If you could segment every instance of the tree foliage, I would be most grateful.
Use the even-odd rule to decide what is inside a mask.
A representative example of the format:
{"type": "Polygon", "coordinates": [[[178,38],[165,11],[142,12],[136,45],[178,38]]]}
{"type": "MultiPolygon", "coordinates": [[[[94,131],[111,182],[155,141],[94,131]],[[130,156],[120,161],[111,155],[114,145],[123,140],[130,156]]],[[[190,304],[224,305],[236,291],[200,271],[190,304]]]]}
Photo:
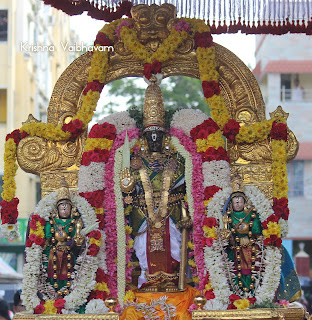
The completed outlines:
{"type": "MultiPolygon", "coordinates": [[[[162,91],[165,107],[166,110],[171,111],[178,109],[189,108],[200,109],[209,115],[210,111],[204,97],[200,80],[198,79],[182,76],[173,76],[163,80],[160,86],[162,91]]],[[[143,87],[137,80],[137,78],[126,78],[124,79],[120,79],[108,84],[108,96],[110,97],[110,101],[103,106],[106,114],[115,112],[120,110],[120,104],[121,96],[126,102],[126,109],[137,108],[141,109],[143,107],[145,95],[145,90],[147,86],[143,87]]]]}

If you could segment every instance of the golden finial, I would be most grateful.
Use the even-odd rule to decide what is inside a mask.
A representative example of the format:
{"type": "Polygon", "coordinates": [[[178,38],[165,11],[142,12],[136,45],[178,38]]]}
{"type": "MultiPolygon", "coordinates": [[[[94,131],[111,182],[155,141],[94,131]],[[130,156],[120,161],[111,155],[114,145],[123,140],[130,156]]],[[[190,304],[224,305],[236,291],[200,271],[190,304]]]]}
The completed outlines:
{"type": "Polygon", "coordinates": [[[286,122],[289,116],[289,113],[287,113],[283,110],[281,106],[278,106],[275,111],[274,111],[268,114],[270,114],[271,119],[273,118],[277,118],[279,117],[284,119],[286,124],[286,122]]]}
{"type": "Polygon", "coordinates": [[[22,122],[22,125],[29,123],[40,123],[41,121],[36,119],[32,114],[29,114],[27,120],[24,122],[22,122]]]}
{"type": "Polygon", "coordinates": [[[149,80],[151,83],[146,89],[144,105],[143,110],[143,123],[144,131],[155,130],[165,131],[165,112],[162,94],[161,90],[157,83],[158,80],[154,74],[149,80]]]}
{"type": "Polygon", "coordinates": [[[57,195],[57,203],[58,203],[62,200],[70,200],[70,196],[69,187],[64,177],[61,178],[63,179],[61,179],[57,195]]]}

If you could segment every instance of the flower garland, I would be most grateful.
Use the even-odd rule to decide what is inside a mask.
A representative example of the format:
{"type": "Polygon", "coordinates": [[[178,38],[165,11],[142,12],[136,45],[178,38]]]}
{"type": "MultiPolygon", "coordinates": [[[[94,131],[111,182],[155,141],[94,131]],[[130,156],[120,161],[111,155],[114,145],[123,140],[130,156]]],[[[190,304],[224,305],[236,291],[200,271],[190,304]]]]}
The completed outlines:
{"type": "MultiPolygon", "coordinates": [[[[248,143],[265,139],[272,130],[274,119],[248,126],[240,126],[235,120],[231,119],[220,94],[220,89],[218,81],[218,74],[215,70],[215,51],[209,29],[202,21],[194,19],[181,19],[171,31],[170,35],[163,43],[164,50],[157,51],[155,55],[151,55],[138,46],[133,48],[124,34],[134,35],[131,25],[132,20],[118,20],[104,27],[97,36],[95,45],[111,45],[119,35],[122,41],[132,49],[133,53],[151,66],[144,66],[144,74],[157,73],[161,71],[161,63],[171,58],[174,51],[180,43],[188,37],[194,37],[195,41],[196,53],[205,98],[211,109],[212,117],[218,127],[215,132],[207,132],[203,138],[198,137],[195,142],[197,146],[197,150],[192,147],[188,150],[192,156],[195,167],[201,168],[201,163],[194,154],[200,153],[204,166],[205,199],[194,199],[194,206],[199,210],[196,212],[204,212],[204,207],[202,203],[208,204],[210,200],[217,191],[227,185],[226,177],[227,165],[223,164],[223,169],[222,179],[214,178],[210,180],[206,178],[216,165],[213,161],[229,161],[221,135],[221,129],[224,136],[233,141],[248,143]]],[[[62,140],[73,139],[80,135],[91,119],[105,81],[108,68],[108,53],[96,50],[92,56],[91,67],[87,85],[83,93],[83,103],[81,109],[69,124],[65,124],[62,128],[47,124],[25,124],[21,129],[22,133],[40,136],[50,140],[62,140]]],[[[91,165],[89,172],[86,168],[85,176],[97,170],[99,174],[107,175],[105,166],[95,164],[107,161],[107,153],[112,146],[105,143],[89,140],[83,160],[85,167],[91,165]]],[[[200,288],[209,286],[209,282],[205,284],[203,254],[200,253],[204,237],[203,233],[215,237],[213,228],[203,224],[204,214],[194,217],[194,220],[200,222],[196,226],[199,232],[194,234],[194,248],[197,261],[196,265],[200,275],[200,288]]],[[[102,202],[104,191],[104,180],[98,183],[95,181],[91,188],[84,188],[83,194],[96,209],[97,215],[103,228],[104,222],[102,202]]],[[[278,234],[272,225],[275,221],[267,221],[268,235],[271,242],[278,243],[278,234]]],[[[287,214],[284,197],[278,196],[275,201],[275,210],[282,210],[281,216],[287,214]]],[[[13,200],[15,193],[14,185],[6,183],[14,188],[3,191],[10,203],[13,200]]],[[[6,228],[9,235],[13,238],[16,234],[16,228],[9,224],[3,224],[1,228],[6,228]]],[[[282,148],[281,143],[273,145],[273,162],[278,163],[276,155],[282,148]]],[[[12,180],[12,162],[4,177],[5,182],[12,180]]],[[[17,154],[10,141],[7,155],[11,158],[17,154]]],[[[109,244],[107,251],[111,260],[115,259],[114,249],[109,244]]],[[[108,277],[107,283],[111,282],[110,287],[117,292],[113,284],[115,277],[108,277]]],[[[179,134],[181,139],[186,140],[190,133],[183,134],[179,134]]],[[[106,221],[108,226],[113,226],[114,220],[106,221]]],[[[199,185],[195,189],[199,188],[201,182],[195,182],[192,187],[199,185]]],[[[274,181],[274,188],[279,186],[278,181],[274,181]]],[[[109,194],[107,189],[106,195],[109,200],[109,194]]],[[[281,166],[286,162],[280,161],[281,166]]],[[[113,238],[111,243],[116,243],[113,238]]],[[[114,268],[110,271],[114,274],[114,268]]],[[[110,231],[115,230],[109,227],[110,231]]],[[[217,166],[222,166],[218,162],[217,166]]],[[[9,205],[13,207],[13,202],[9,205]]],[[[208,224],[212,222],[204,221],[208,224]]]]}
{"type": "MultiPolygon", "coordinates": [[[[171,30],[169,36],[163,42],[155,53],[151,54],[140,44],[132,28],[132,19],[118,19],[104,26],[97,35],[94,43],[95,47],[113,45],[119,37],[134,55],[152,66],[145,66],[143,74],[159,73],[161,69],[161,63],[166,61],[172,57],[177,47],[187,38],[194,39],[197,59],[205,98],[211,110],[212,117],[227,138],[232,141],[245,142],[264,140],[269,134],[271,120],[248,127],[239,125],[235,120],[231,119],[220,94],[220,90],[215,61],[215,50],[209,28],[202,20],[180,18],[171,30]]],[[[91,120],[106,79],[107,72],[109,65],[109,52],[96,49],[93,53],[87,85],[83,92],[81,108],[73,119],[67,124],[55,126],[51,124],[37,123],[28,123],[23,125],[18,133],[22,135],[16,140],[23,138],[28,135],[41,137],[53,141],[74,139],[81,134],[91,120]]],[[[4,222],[7,217],[6,211],[13,212],[10,223],[2,223],[2,232],[11,239],[16,238],[18,234],[16,225],[17,209],[17,204],[13,202],[15,194],[15,185],[14,178],[16,171],[16,150],[11,141],[6,144],[4,176],[4,189],[2,194],[3,200],[11,204],[3,203],[4,222]],[[9,206],[10,210],[4,210],[9,206]]],[[[221,132],[216,132],[217,144],[212,136],[204,141],[198,141],[199,150],[206,150],[205,160],[215,156],[220,153],[214,151],[217,145],[223,146],[221,139],[221,132]]],[[[18,142],[14,140],[16,147],[18,142]]]]}
{"type": "Polygon", "coordinates": [[[131,145],[135,142],[134,137],[138,137],[138,130],[136,129],[134,120],[130,117],[128,112],[121,112],[123,113],[108,116],[97,124],[92,127],[88,137],[82,158],[82,165],[79,174],[79,187],[81,191],[81,195],[85,197],[95,209],[99,213],[98,217],[101,221],[100,228],[111,236],[106,239],[105,266],[109,264],[110,268],[103,271],[106,293],[104,298],[109,294],[115,296],[119,293],[119,301],[123,299],[125,288],[121,289],[120,286],[125,286],[125,279],[131,280],[131,276],[132,268],[129,263],[132,252],[132,245],[133,241],[130,236],[124,216],[121,193],[115,180],[119,180],[119,176],[121,161],[119,148],[124,144],[126,130],[131,141],[131,145]],[[116,264],[116,259],[118,255],[118,264],[116,264]],[[119,232],[120,237],[116,237],[119,232]]]}
{"type": "MultiPolygon", "coordinates": [[[[210,292],[211,299],[216,299],[217,304],[222,303],[224,307],[237,308],[241,309],[247,307],[251,304],[267,301],[272,301],[276,290],[279,284],[281,268],[281,255],[278,248],[279,244],[275,243],[277,247],[265,246],[264,251],[264,269],[261,274],[261,285],[258,278],[258,285],[253,298],[246,294],[247,298],[239,296],[231,290],[227,279],[231,272],[232,266],[228,258],[223,256],[220,242],[218,232],[214,232],[213,236],[207,244],[205,248],[205,257],[206,267],[209,272],[210,285],[214,294],[212,296],[210,292]]],[[[231,191],[229,187],[217,192],[213,197],[209,203],[207,209],[208,216],[207,223],[207,228],[223,228],[222,217],[221,213],[224,205],[231,191]]],[[[263,226],[274,213],[269,201],[257,187],[253,186],[247,186],[245,192],[247,197],[251,200],[257,211],[263,226]]],[[[263,234],[266,240],[268,237],[266,230],[270,233],[271,230],[263,228],[263,234]]]]}
{"type": "Polygon", "coordinates": [[[73,280],[70,289],[70,293],[62,299],[40,301],[37,295],[37,286],[42,264],[42,254],[45,243],[44,227],[49,219],[51,212],[55,209],[55,205],[57,200],[57,192],[53,192],[41,200],[36,207],[30,221],[30,234],[29,238],[26,242],[26,262],[24,266],[24,275],[22,296],[23,302],[27,310],[36,313],[60,313],[73,312],[86,302],[89,294],[94,287],[98,263],[98,259],[97,255],[99,251],[103,232],[98,231],[98,224],[94,211],[87,201],[78,195],[71,193],[71,202],[76,206],[80,213],[84,224],[81,234],[86,236],[86,248],[79,258],[81,260],[79,265],[75,264],[75,271],[72,275],[73,280]]]}

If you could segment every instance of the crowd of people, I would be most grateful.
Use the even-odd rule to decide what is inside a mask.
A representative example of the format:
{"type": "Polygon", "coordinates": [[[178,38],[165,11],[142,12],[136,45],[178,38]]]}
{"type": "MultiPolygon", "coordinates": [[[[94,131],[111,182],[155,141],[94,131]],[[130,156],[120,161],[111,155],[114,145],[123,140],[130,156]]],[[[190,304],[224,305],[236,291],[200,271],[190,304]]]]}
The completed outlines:
{"type": "Polygon", "coordinates": [[[0,320],[10,320],[12,319],[14,314],[25,310],[25,308],[22,303],[20,294],[22,293],[19,291],[17,291],[14,295],[13,304],[11,308],[10,305],[6,300],[2,299],[0,301],[0,320]]]}

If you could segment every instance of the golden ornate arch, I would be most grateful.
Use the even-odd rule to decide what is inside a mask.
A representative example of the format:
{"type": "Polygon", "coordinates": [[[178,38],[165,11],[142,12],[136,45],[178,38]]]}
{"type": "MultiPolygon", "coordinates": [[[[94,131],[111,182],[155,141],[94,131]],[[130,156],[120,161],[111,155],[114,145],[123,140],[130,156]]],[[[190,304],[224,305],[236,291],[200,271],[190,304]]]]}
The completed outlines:
{"type": "MultiPolygon", "coordinates": [[[[40,175],[41,180],[42,196],[57,188],[60,176],[64,176],[71,188],[78,188],[78,174],[83,147],[86,137],[86,133],[75,141],[52,142],[38,137],[27,137],[20,142],[17,151],[17,157],[20,167],[25,171],[40,175]]],[[[243,125],[248,125],[265,119],[265,106],[260,89],[256,80],[249,68],[234,54],[223,46],[215,44],[217,69],[220,75],[221,93],[232,118],[238,121],[243,125]]],[[[55,125],[66,123],[76,114],[81,105],[81,99],[82,93],[87,83],[87,78],[91,63],[91,53],[86,53],[74,61],[62,74],[55,85],[49,104],[47,122],[55,125]]],[[[258,185],[266,194],[270,198],[272,198],[271,148],[268,139],[259,143],[251,144],[239,144],[228,143],[227,148],[231,161],[232,172],[239,172],[243,178],[245,183],[258,185]]],[[[129,76],[142,77],[143,63],[126,50],[121,42],[117,42],[110,58],[110,66],[107,76],[106,83],[129,76]]],[[[199,78],[199,71],[193,41],[188,40],[175,53],[175,58],[162,64],[162,72],[165,77],[177,75],[199,78]]],[[[293,133],[289,130],[288,153],[288,160],[294,159],[298,149],[298,143],[293,133]]],[[[279,108],[276,112],[287,118],[286,114],[279,108]]],[[[38,121],[30,117],[26,122],[38,121]]]]}

